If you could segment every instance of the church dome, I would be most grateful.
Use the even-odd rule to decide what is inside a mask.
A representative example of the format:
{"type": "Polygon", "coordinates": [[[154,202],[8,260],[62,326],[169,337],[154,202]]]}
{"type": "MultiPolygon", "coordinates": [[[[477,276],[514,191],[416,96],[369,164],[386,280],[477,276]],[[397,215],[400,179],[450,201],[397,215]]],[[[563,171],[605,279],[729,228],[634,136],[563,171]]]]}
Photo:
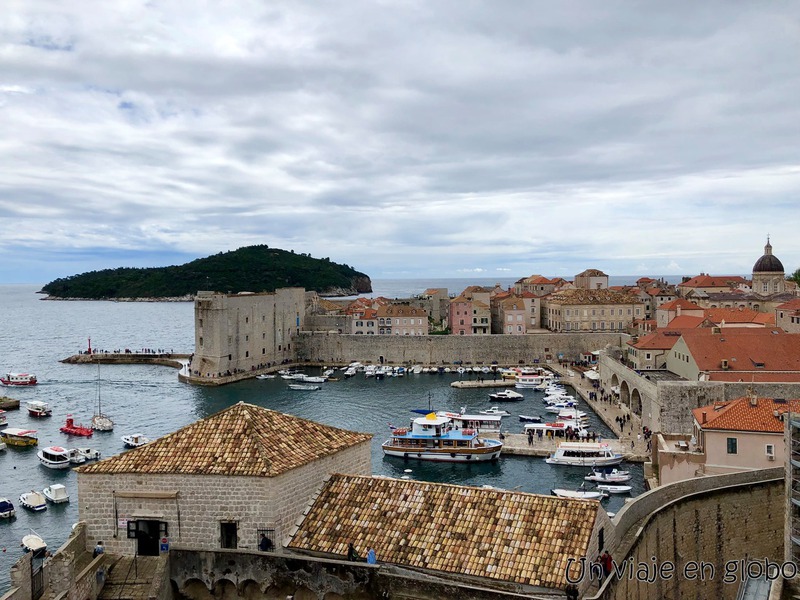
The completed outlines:
{"type": "Polygon", "coordinates": [[[772,254],[772,247],[768,240],[764,250],[764,254],[755,262],[753,269],[753,273],[764,273],[768,272],[777,273],[784,273],[784,268],[780,260],[772,254]]]}

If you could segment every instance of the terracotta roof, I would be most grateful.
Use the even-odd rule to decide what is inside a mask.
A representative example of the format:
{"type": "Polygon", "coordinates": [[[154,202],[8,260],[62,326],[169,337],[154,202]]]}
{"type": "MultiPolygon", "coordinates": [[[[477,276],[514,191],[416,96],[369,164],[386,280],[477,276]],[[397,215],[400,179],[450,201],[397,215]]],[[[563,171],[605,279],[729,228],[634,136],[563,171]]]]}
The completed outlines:
{"type": "Polygon", "coordinates": [[[778,382],[791,383],[796,382],[800,383],[800,372],[757,372],[751,371],[746,373],[733,371],[717,371],[709,374],[708,380],[713,381],[742,382],[753,383],[766,382],[773,383],[778,382]]]}
{"type": "Polygon", "coordinates": [[[657,350],[670,350],[681,337],[680,333],[676,331],[666,330],[661,330],[641,337],[636,342],[628,341],[628,345],[641,350],[646,350],[650,349],[657,350]]]}
{"type": "Polygon", "coordinates": [[[705,313],[707,318],[715,323],[721,323],[723,320],[726,323],[753,323],[760,313],[751,309],[745,308],[706,308],[705,313]]]}
{"type": "Polygon", "coordinates": [[[759,398],[746,396],[731,401],[704,406],[692,410],[695,420],[705,430],[720,430],[771,433],[784,433],[784,422],[774,415],[776,410],[780,414],[790,411],[795,412],[800,411],[800,399],[786,400],[777,402],[772,398],[759,398]],[[703,424],[703,413],[707,421],[703,424]]]}
{"type": "Polygon", "coordinates": [[[682,331],[682,338],[700,371],[721,371],[721,360],[728,360],[728,371],[800,371],[800,334],[789,334],[778,328],[699,328],[682,331]]]}
{"type": "Polygon", "coordinates": [[[593,290],[585,289],[574,289],[570,290],[566,290],[552,294],[548,297],[548,301],[552,303],[564,305],[579,305],[592,304],[597,305],[620,304],[636,304],[635,300],[628,294],[606,289],[597,289],[593,290]]]}
{"type": "Polygon", "coordinates": [[[372,435],[340,429],[253,405],[240,402],[231,407],[191,424],[146,445],[76,470],[83,474],[148,473],[273,477],[339,451],[371,440],[372,435]]]}
{"type": "Polygon", "coordinates": [[[380,561],[411,567],[561,589],[566,584],[564,573],[568,558],[587,556],[589,541],[600,507],[597,501],[571,500],[533,494],[406,480],[336,474],[325,485],[288,545],[290,549],[345,556],[350,541],[363,556],[368,545],[374,548],[380,561]]]}
{"type": "Polygon", "coordinates": [[[744,283],[748,283],[748,280],[740,276],[714,276],[702,274],[692,278],[685,282],[678,284],[678,287],[691,288],[695,287],[706,288],[712,287],[729,288],[744,283]]]}
{"type": "Polygon", "coordinates": [[[683,310],[702,310],[702,308],[696,304],[682,298],[679,298],[674,300],[667,302],[658,307],[658,310],[675,310],[679,307],[683,310]]]}
{"type": "Polygon", "coordinates": [[[668,324],[669,328],[674,330],[683,329],[688,329],[700,327],[705,320],[704,317],[688,315],[679,315],[672,319],[668,324]]]}
{"type": "Polygon", "coordinates": [[[777,306],[776,309],[787,310],[800,310],[800,298],[796,298],[784,303],[777,306]]]}
{"type": "Polygon", "coordinates": [[[427,318],[427,310],[416,306],[401,304],[390,304],[392,305],[381,306],[377,308],[377,316],[380,317],[392,316],[401,317],[406,317],[410,316],[427,318]]]}
{"type": "Polygon", "coordinates": [[[319,301],[319,306],[326,311],[331,312],[343,312],[343,307],[339,304],[335,302],[328,300],[322,297],[319,301]]]}

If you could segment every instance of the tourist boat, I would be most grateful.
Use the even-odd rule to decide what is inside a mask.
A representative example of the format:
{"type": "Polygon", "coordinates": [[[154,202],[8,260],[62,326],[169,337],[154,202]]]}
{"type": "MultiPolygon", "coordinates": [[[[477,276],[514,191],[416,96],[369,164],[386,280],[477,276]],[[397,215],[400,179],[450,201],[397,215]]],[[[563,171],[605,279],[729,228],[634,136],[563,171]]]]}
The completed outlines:
{"type": "Polygon", "coordinates": [[[288,384],[289,389],[296,390],[307,391],[322,390],[321,386],[313,384],[300,383],[298,384],[288,384]]]}
{"type": "Polygon", "coordinates": [[[30,510],[37,512],[46,510],[47,506],[45,497],[41,493],[31,490],[32,491],[21,494],[19,500],[21,506],[30,510]]]}
{"type": "Polygon", "coordinates": [[[631,493],[632,487],[628,485],[597,484],[597,489],[609,493],[618,494],[631,493]]]}
{"type": "MultiPolygon", "coordinates": [[[[455,429],[472,429],[479,433],[499,433],[502,425],[502,415],[491,415],[471,414],[467,413],[466,407],[461,407],[461,412],[437,411],[437,416],[449,418],[452,422],[455,429]]],[[[427,414],[431,411],[428,411],[421,414],[427,414]]]]}
{"type": "Polygon", "coordinates": [[[141,434],[133,434],[121,436],[121,440],[122,440],[126,448],[136,448],[144,445],[150,442],[150,440],[141,434]]]}
{"type": "Polygon", "coordinates": [[[572,428],[572,431],[581,438],[585,438],[588,434],[588,432],[583,426],[579,427],[569,423],[561,422],[552,422],[548,423],[529,423],[524,426],[524,433],[531,431],[536,435],[540,430],[545,435],[550,432],[557,436],[565,436],[568,428],[572,428]]]}
{"type": "Polygon", "coordinates": [[[42,493],[47,500],[55,504],[69,502],[69,496],[64,485],[60,484],[53,484],[48,487],[44,488],[42,493]]]}
{"type": "Polygon", "coordinates": [[[629,481],[632,477],[629,471],[618,470],[616,469],[610,469],[612,470],[604,471],[592,470],[584,479],[588,481],[612,483],[619,483],[629,481]]]}
{"type": "Polygon", "coordinates": [[[479,411],[480,414],[485,415],[497,415],[502,417],[505,416],[510,416],[510,413],[496,406],[492,406],[491,408],[479,411]]]}
{"type": "Polygon", "coordinates": [[[582,490],[552,489],[551,493],[556,496],[562,498],[589,500],[600,500],[609,496],[606,493],[599,491],[582,490]]]}
{"type": "Polygon", "coordinates": [[[0,427],[6,427],[8,424],[7,418],[7,414],[5,410],[0,409],[0,427]]]}
{"type": "Polygon", "coordinates": [[[0,378],[0,384],[7,386],[31,386],[37,384],[37,379],[34,374],[26,373],[8,373],[1,377],[0,378]]]}
{"type": "Polygon", "coordinates": [[[515,387],[521,389],[531,389],[535,388],[542,383],[543,379],[541,375],[523,374],[516,376],[515,387]]]}
{"type": "Polygon", "coordinates": [[[22,546],[25,553],[32,553],[36,557],[42,556],[46,552],[47,544],[38,534],[31,529],[29,534],[22,537],[22,546]]]}
{"type": "Polygon", "coordinates": [[[70,435],[86,437],[90,437],[93,435],[93,431],[91,427],[87,427],[75,424],[72,415],[67,415],[66,421],[65,425],[60,428],[60,432],[70,435]]]}
{"type": "Polygon", "coordinates": [[[66,469],[71,467],[73,463],[70,459],[70,451],[60,446],[51,446],[42,449],[36,454],[41,464],[52,469],[66,469]]]}
{"type": "Polygon", "coordinates": [[[43,417],[51,416],[52,410],[46,402],[35,400],[33,400],[26,402],[26,408],[30,416],[38,418],[43,417]]]}
{"type": "Polygon", "coordinates": [[[5,498],[0,498],[0,518],[10,519],[15,516],[16,512],[13,505],[9,499],[5,498]]]}
{"type": "Polygon", "coordinates": [[[524,400],[524,395],[513,390],[509,389],[507,389],[494,393],[489,394],[489,398],[498,401],[517,401],[524,400]]]}
{"type": "Polygon", "coordinates": [[[23,429],[17,428],[8,428],[0,431],[0,438],[7,444],[13,446],[34,446],[38,444],[38,440],[36,434],[36,430],[23,429]]]}
{"type": "Polygon", "coordinates": [[[584,466],[588,465],[599,466],[609,466],[621,463],[624,455],[614,452],[607,443],[587,442],[561,442],[555,452],[545,459],[545,463],[556,465],[584,466]]]}
{"type": "MultiPolygon", "coordinates": [[[[114,423],[110,417],[102,412],[101,403],[101,396],[99,372],[98,370],[97,394],[97,409],[91,420],[91,429],[98,431],[113,431],[114,423]]],[[[98,368],[99,370],[99,362],[98,364],[98,368]]]]}
{"type": "Polygon", "coordinates": [[[99,460],[101,457],[101,451],[96,449],[88,448],[78,448],[74,450],[76,450],[78,454],[82,455],[86,460],[99,460]]]}
{"type": "Polygon", "coordinates": [[[391,432],[391,438],[382,444],[384,455],[435,461],[456,462],[475,462],[495,460],[499,458],[503,443],[496,440],[478,438],[478,432],[472,429],[455,429],[451,419],[431,413],[426,416],[413,419],[410,428],[397,428],[391,432]]]}
{"type": "Polygon", "coordinates": [[[542,417],[538,416],[523,415],[519,415],[519,418],[520,422],[542,423],[542,417]]]}

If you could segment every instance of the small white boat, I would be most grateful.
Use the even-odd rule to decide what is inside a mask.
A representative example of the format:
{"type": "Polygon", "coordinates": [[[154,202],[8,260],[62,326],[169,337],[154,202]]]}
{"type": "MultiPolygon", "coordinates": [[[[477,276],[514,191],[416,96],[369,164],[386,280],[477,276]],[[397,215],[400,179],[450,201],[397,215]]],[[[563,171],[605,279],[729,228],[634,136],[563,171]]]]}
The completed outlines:
{"type": "Polygon", "coordinates": [[[150,439],[142,435],[137,433],[123,436],[120,437],[126,448],[136,448],[144,445],[150,442],[150,439]]]}
{"type": "Polygon", "coordinates": [[[632,487],[628,485],[620,485],[602,484],[598,484],[597,488],[602,491],[615,494],[623,494],[631,492],[632,487]]]}
{"type": "Polygon", "coordinates": [[[22,547],[26,553],[30,552],[37,556],[42,555],[46,551],[47,545],[45,541],[38,534],[30,529],[30,533],[22,537],[22,547]]]}
{"type": "MultiPolygon", "coordinates": [[[[619,464],[623,459],[622,454],[615,453],[607,443],[587,442],[561,442],[554,453],[545,459],[545,463],[557,465],[586,466],[609,466],[619,464]]],[[[525,425],[526,430],[536,425],[525,425]]]]}
{"type": "Polygon", "coordinates": [[[619,483],[629,481],[632,477],[629,471],[613,469],[607,472],[603,471],[592,470],[584,479],[588,481],[611,483],[619,483]]]}
{"type": "Polygon", "coordinates": [[[42,493],[46,499],[55,504],[60,503],[69,502],[69,496],[64,485],[60,484],[53,484],[48,487],[44,488],[42,493]]]}
{"type": "Polygon", "coordinates": [[[30,416],[39,418],[40,417],[44,417],[51,416],[52,410],[47,403],[42,401],[34,400],[26,402],[26,408],[30,416]]]}
{"type": "Polygon", "coordinates": [[[510,389],[504,389],[504,390],[494,393],[489,394],[489,398],[498,401],[515,401],[524,400],[525,396],[520,393],[510,389]]]}
{"type": "Polygon", "coordinates": [[[480,413],[478,414],[489,415],[510,416],[511,415],[507,411],[503,410],[496,406],[492,406],[491,408],[485,410],[477,411],[480,413]]]}
{"type": "Polygon", "coordinates": [[[99,460],[101,457],[101,451],[96,449],[88,448],[78,448],[74,450],[76,450],[78,454],[82,455],[86,460],[99,460]]]}
{"type": "Polygon", "coordinates": [[[608,497],[606,493],[598,491],[577,490],[557,489],[552,489],[551,493],[556,496],[562,498],[589,500],[599,500],[608,497]]]}
{"type": "Polygon", "coordinates": [[[0,518],[11,518],[15,516],[15,510],[13,505],[9,499],[5,498],[0,498],[0,518]]]}
{"type": "Polygon", "coordinates": [[[21,506],[33,511],[41,511],[46,510],[47,506],[45,497],[40,493],[33,490],[32,491],[21,494],[19,500],[21,506]]]}
{"type": "Polygon", "coordinates": [[[293,390],[307,391],[322,390],[321,386],[312,384],[304,384],[289,384],[288,387],[293,390]]]}
{"type": "Polygon", "coordinates": [[[260,375],[256,375],[256,379],[263,380],[271,379],[275,379],[276,378],[276,374],[258,374],[260,375]]]}
{"type": "Polygon", "coordinates": [[[548,405],[545,409],[547,412],[560,413],[565,410],[575,408],[577,403],[573,401],[566,401],[548,405]]]}
{"type": "Polygon", "coordinates": [[[41,464],[52,469],[66,469],[71,467],[72,463],[70,453],[70,451],[60,446],[49,446],[38,451],[37,456],[41,464]]]}
{"type": "Polygon", "coordinates": [[[541,423],[542,421],[542,417],[538,416],[523,415],[519,415],[519,420],[522,422],[526,422],[541,423]]]}
{"type": "Polygon", "coordinates": [[[326,382],[326,378],[319,376],[309,376],[304,374],[300,374],[295,377],[296,380],[307,383],[322,383],[326,382]]]}

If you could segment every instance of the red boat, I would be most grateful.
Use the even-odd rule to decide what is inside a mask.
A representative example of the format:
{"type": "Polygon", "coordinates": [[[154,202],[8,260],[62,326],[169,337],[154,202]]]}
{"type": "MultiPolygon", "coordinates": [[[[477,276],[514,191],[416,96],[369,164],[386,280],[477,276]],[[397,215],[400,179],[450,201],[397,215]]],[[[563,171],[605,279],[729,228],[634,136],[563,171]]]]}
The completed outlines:
{"type": "Polygon", "coordinates": [[[6,373],[4,376],[0,377],[0,383],[7,386],[31,386],[37,384],[37,380],[35,375],[27,373],[6,373]]]}
{"type": "Polygon", "coordinates": [[[66,424],[62,427],[60,429],[61,432],[71,435],[89,437],[93,435],[93,431],[90,427],[86,427],[81,425],[75,425],[73,419],[71,415],[67,415],[66,424]]]}

